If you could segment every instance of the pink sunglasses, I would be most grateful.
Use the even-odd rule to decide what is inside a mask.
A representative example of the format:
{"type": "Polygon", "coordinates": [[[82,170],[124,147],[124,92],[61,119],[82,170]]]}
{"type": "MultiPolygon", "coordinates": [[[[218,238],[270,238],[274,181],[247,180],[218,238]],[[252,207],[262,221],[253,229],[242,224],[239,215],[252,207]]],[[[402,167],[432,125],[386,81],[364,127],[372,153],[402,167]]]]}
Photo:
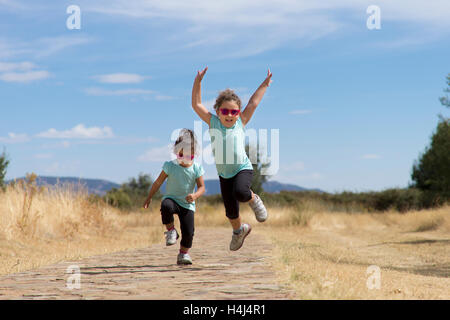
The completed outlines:
{"type": "Polygon", "coordinates": [[[180,151],[177,155],[178,160],[179,159],[192,160],[194,159],[194,155],[189,155],[191,156],[187,155],[185,156],[184,157],[183,152],[180,151]]]}
{"type": "Polygon", "coordinates": [[[238,109],[233,109],[221,108],[219,109],[222,115],[227,116],[231,113],[232,116],[238,116],[240,114],[240,110],[238,109]]]}

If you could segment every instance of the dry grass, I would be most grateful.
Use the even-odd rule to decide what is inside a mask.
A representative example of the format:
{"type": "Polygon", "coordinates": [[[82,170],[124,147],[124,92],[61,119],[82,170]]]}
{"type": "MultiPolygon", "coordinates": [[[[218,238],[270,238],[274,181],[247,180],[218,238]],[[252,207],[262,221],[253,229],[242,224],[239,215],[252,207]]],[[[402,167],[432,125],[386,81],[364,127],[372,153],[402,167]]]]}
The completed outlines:
{"type": "MultiPolygon", "coordinates": [[[[271,260],[280,280],[294,291],[297,299],[450,299],[450,206],[434,210],[418,211],[401,214],[394,212],[380,214],[331,212],[323,203],[305,202],[300,207],[284,208],[269,208],[269,221],[258,225],[248,206],[241,206],[242,221],[253,223],[255,232],[261,233],[273,244],[273,256],[271,260]],[[381,270],[381,289],[368,290],[366,283],[368,276],[366,272],[369,265],[378,265],[381,270]]],[[[0,193],[0,274],[19,272],[64,260],[74,260],[94,255],[123,250],[145,247],[157,242],[163,243],[163,230],[159,210],[159,203],[153,203],[151,210],[124,213],[100,202],[92,202],[86,193],[65,189],[50,190],[37,188],[31,183],[9,187],[4,193],[0,193]]],[[[229,226],[222,205],[216,206],[200,203],[196,212],[195,225],[200,227],[229,226]]],[[[179,227],[177,218],[174,223],[179,227]]]]}
{"type": "Polygon", "coordinates": [[[28,184],[21,183],[13,187],[8,187],[6,192],[0,192],[0,274],[18,272],[67,259],[79,259],[87,256],[132,248],[144,247],[161,239],[161,228],[159,213],[151,212],[144,213],[140,212],[125,214],[100,202],[94,202],[90,201],[87,193],[69,188],[49,189],[35,187],[32,176],[28,184]]]}
{"type": "Polygon", "coordinates": [[[357,214],[318,212],[303,212],[308,218],[306,224],[290,225],[274,228],[271,224],[278,225],[278,221],[289,221],[289,217],[282,217],[290,212],[277,211],[272,213],[274,220],[256,230],[270,236],[274,247],[274,266],[281,280],[294,291],[297,299],[450,299],[450,291],[450,205],[440,209],[410,212],[405,214],[393,212],[382,214],[357,214]],[[366,282],[370,275],[366,273],[370,265],[377,265],[381,271],[381,289],[369,289],[366,282]]]}
{"type": "MultiPolygon", "coordinates": [[[[0,274],[19,272],[66,260],[75,260],[94,255],[130,249],[146,247],[154,243],[163,242],[165,229],[161,222],[158,200],[154,202],[149,210],[142,209],[132,212],[125,213],[102,202],[91,201],[88,194],[79,186],[75,188],[69,186],[52,189],[37,187],[34,182],[37,176],[30,175],[27,182],[20,182],[13,186],[9,186],[5,192],[0,192],[0,274]]],[[[199,206],[196,215],[196,226],[228,226],[229,222],[225,219],[223,207],[215,207],[206,204],[199,206]]],[[[175,224],[179,231],[179,221],[175,218],[175,224]]]]}

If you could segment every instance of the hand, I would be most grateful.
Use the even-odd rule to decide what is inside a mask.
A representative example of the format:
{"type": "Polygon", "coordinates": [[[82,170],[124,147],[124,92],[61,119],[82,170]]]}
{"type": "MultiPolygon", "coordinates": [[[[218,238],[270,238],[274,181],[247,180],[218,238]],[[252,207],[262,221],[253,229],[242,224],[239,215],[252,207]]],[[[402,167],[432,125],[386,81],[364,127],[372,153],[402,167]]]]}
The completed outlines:
{"type": "Polygon", "coordinates": [[[196,196],[193,194],[189,194],[189,195],[185,197],[187,198],[185,198],[187,202],[191,203],[195,201],[196,200],[196,196]]]}
{"type": "Polygon", "coordinates": [[[152,199],[153,198],[147,198],[143,206],[144,209],[147,209],[148,208],[150,203],[151,203],[152,199]]]}
{"type": "Polygon", "coordinates": [[[195,80],[198,81],[200,81],[201,82],[208,68],[209,67],[205,67],[205,69],[201,71],[199,70],[198,72],[195,80]]]}
{"type": "Polygon", "coordinates": [[[267,76],[263,83],[265,85],[268,87],[273,81],[271,80],[272,74],[269,68],[268,71],[267,76]]]}

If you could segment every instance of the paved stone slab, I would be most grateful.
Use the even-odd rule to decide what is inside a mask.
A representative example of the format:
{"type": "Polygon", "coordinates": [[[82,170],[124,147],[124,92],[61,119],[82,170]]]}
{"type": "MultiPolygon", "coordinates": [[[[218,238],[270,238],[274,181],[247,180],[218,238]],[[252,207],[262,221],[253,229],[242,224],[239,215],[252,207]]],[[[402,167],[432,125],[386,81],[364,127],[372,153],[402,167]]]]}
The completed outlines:
{"type": "Polygon", "coordinates": [[[270,252],[269,243],[260,235],[254,233],[247,237],[243,247],[238,252],[230,252],[228,248],[232,232],[227,228],[202,229],[198,227],[190,254],[194,264],[187,266],[179,266],[175,263],[179,244],[166,248],[164,241],[146,248],[119,252],[98,256],[94,256],[78,261],[67,261],[33,270],[0,277],[0,299],[137,299],[184,299],[205,300],[228,299],[291,299],[291,293],[276,282],[275,274],[269,267],[270,252]],[[78,266],[80,271],[80,288],[70,289],[67,284],[72,274],[68,272],[68,266],[78,266]]]}

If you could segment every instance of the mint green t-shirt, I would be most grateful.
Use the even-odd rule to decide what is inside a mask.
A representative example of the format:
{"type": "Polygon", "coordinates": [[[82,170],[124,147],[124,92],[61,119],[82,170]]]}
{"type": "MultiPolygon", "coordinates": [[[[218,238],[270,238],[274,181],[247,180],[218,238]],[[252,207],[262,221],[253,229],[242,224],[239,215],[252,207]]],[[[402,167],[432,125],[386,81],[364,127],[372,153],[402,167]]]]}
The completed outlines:
{"type": "Polygon", "coordinates": [[[219,176],[227,179],[233,177],[239,172],[245,169],[253,169],[252,165],[245,151],[245,133],[241,118],[239,117],[233,126],[229,128],[224,127],[216,115],[212,114],[211,118],[209,131],[211,138],[211,145],[215,160],[216,166],[219,176]]]}
{"type": "Polygon", "coordinates": [[[195,202],[190,203],[185,200],[186,196],[194,192],[197,178],[203,176],[204,170],[202,166],[194,162],[190,167],[184,167],[179,164],[177,160],[173,160],[171,161],[166,161],[163,166],[163,170],[168,176],[167,178],[165,194],[162,199],[169,198],[175,201],[179,205],[190,210],[195,211],[195,202]]]}

